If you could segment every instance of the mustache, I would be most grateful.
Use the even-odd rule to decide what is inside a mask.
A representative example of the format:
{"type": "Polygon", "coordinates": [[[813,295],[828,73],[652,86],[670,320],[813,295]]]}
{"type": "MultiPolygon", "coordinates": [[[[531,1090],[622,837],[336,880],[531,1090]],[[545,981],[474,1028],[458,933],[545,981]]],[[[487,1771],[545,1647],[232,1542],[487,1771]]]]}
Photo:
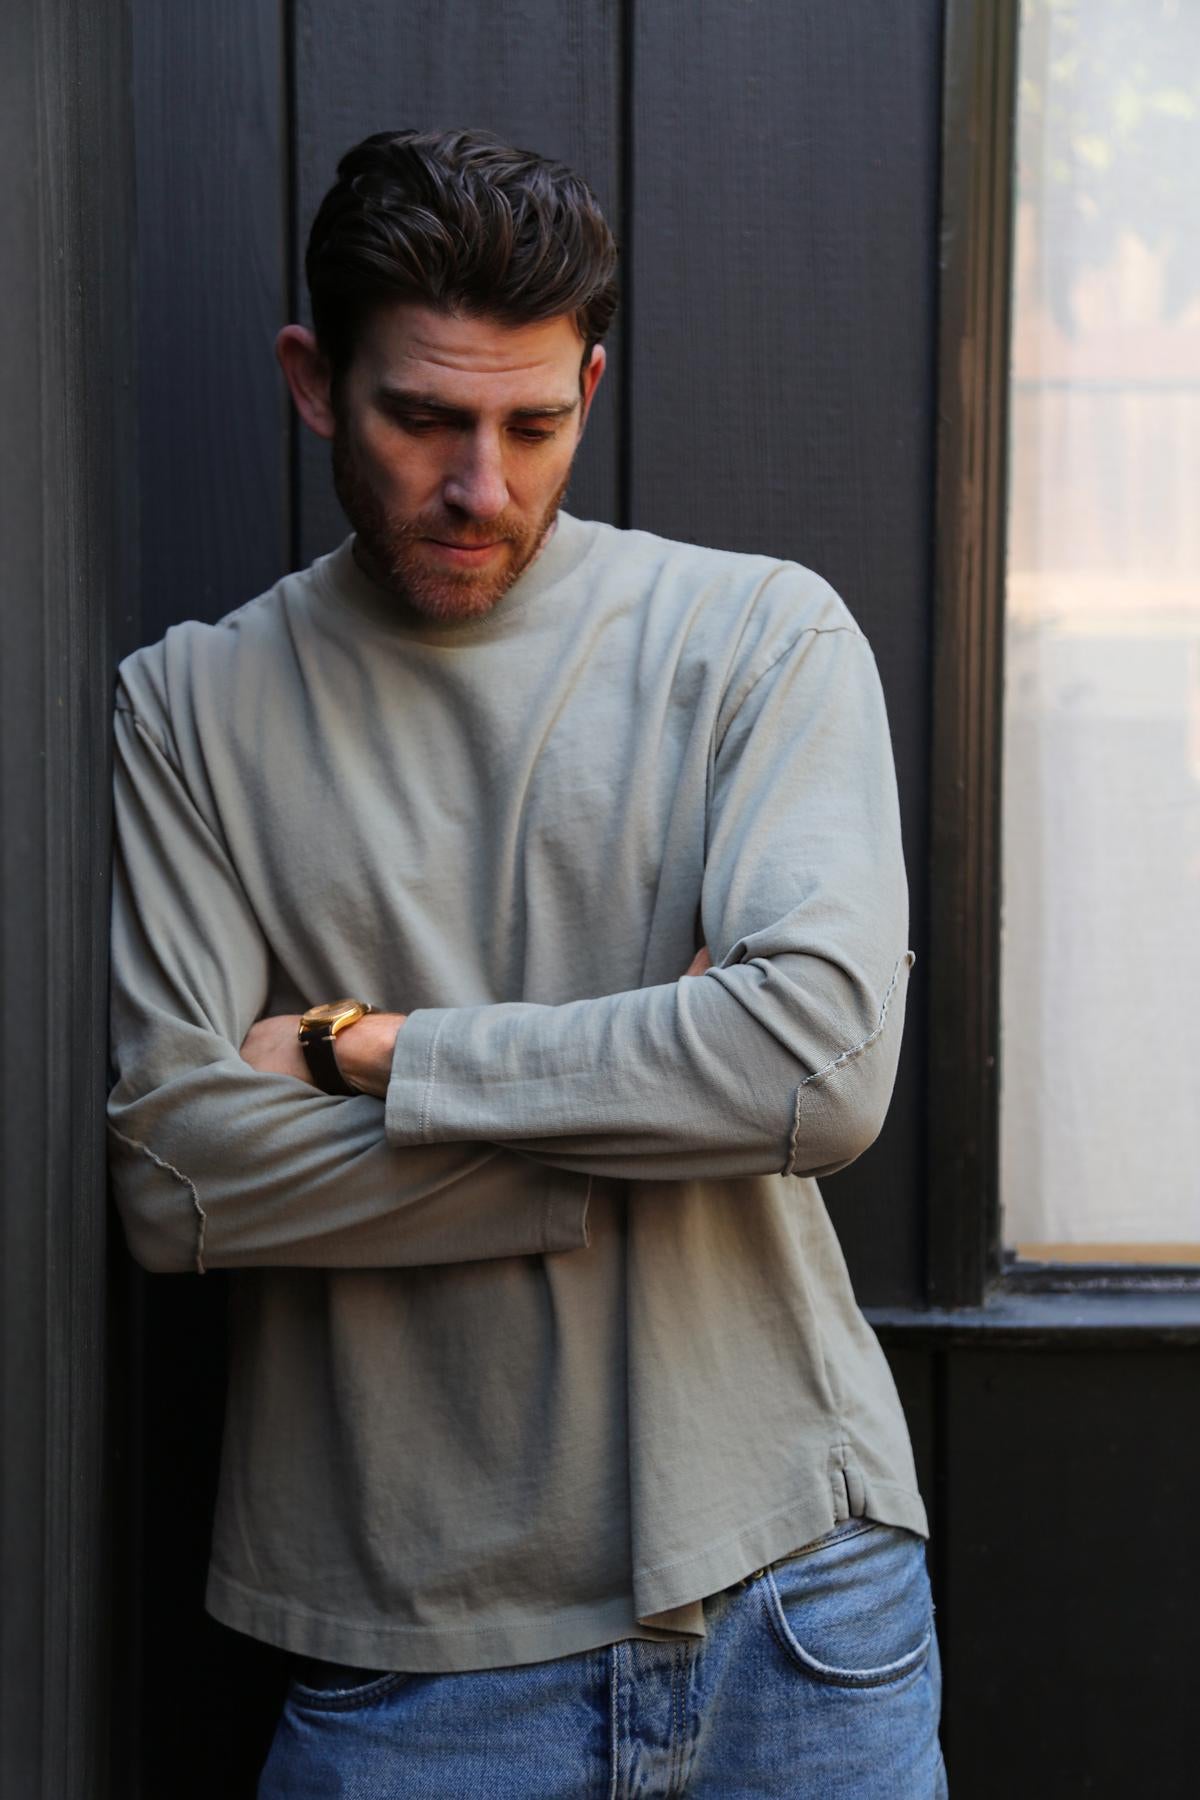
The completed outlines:
{"type": "Polygon", "coordinates": [[[444,518],[420,516],[397,523],[393,528],[396,537],[405,541],[416,538],[434,538],[441,542],[463,548],[482,547],[501,542],[519,542],[523,534],[513,526],[500,523],[489,526],[484,532],[466,533],[444,518]]]}

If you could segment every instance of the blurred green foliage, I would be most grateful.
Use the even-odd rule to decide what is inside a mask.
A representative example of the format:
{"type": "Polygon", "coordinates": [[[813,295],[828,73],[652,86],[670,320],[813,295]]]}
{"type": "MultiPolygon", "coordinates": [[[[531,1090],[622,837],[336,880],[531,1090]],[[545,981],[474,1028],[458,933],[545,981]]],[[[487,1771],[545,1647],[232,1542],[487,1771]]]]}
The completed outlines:
{"type": "Polygon", "coordinates": [[[1134,231],[1164,262],[1164,316],[1174,318],[1198,293],[1200,222],[1200,0],[1021,0],[1017,195],[1037,211],[1036,249],[1051,309],[1064,332],[1074,333],[1069,287],[1081,268],[1108,265],[1120,234],[1134,231]]]}

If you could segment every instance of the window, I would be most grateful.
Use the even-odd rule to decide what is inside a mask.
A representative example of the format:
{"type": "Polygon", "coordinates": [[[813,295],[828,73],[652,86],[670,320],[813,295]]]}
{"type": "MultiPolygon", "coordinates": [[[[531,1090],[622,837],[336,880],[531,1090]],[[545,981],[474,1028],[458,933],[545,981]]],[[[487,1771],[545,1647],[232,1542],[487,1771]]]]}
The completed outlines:
{"type": "Polygon", "coordinates": [[[1004,576],[999,1055],[999,1174],[1003,1240],[1022,1257],[1048,1261],[1200,1263],[1200,177],[1200,7],[1189,0],[1024,0],[1019,16],[1008,414],[1008,501],[1004,576]]]}

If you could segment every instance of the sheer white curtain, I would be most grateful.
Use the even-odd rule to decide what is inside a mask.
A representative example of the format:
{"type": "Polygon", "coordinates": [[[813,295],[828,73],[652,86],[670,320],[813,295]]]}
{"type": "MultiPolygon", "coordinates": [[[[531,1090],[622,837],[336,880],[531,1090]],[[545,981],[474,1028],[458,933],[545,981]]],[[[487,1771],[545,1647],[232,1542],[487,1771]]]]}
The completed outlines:
{"type": "Polygon", "coordinates": [[[1116,1258],[1200,1257],[1200,0],[1033,0],[1022,6],[1011,388],[1003,839],[1001,1097],[1001,1189],[1006,1243],[1067,1259],[1093,1245],[1116,1258]]]}

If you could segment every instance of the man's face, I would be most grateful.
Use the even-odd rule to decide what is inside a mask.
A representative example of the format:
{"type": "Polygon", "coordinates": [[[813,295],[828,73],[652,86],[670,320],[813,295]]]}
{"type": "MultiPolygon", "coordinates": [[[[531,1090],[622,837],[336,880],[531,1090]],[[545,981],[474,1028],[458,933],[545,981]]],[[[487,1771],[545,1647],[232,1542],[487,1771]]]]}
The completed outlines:
{"type": "Polygon", "coordinates": [[[562,502],[588,407],[605,360],[598,346],[581,381],[582,341],[570,316],[516,328],[489,318],[454,315],[407,303],[379,310],[367,328],[336,395],[333,464],[336,493],[357,536],[356,553],[369,572],[431,618],[470,619],[490,610],[537,554],[562,502]]]}

